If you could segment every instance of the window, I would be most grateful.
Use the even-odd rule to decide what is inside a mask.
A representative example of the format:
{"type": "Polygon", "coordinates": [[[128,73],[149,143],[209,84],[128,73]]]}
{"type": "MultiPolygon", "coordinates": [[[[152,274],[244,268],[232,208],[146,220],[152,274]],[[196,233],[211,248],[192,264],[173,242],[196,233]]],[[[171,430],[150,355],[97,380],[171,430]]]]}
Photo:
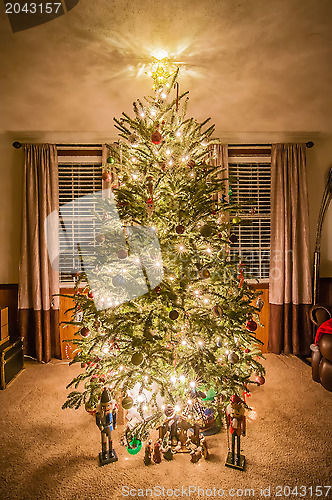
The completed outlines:
{"type": "MultiPolygon", "coordinates": [[[[232,244],[231,253],[240,255],[242,259],[247,265],[243,272],[247,279],[255,278],[261,282],[269,279],[270,242],[270,222],[271,156],[270,147],[245,146],[229,146],[229,179],[233,200],[245,206],[244,213],[239,214],[246,223],[233,227],[233,232],[237,237],[237,242],[232,244]]],[[[65,205],[77,199],[102,189],[102,146],[62,146],[58,148],[59,170],[59,200],[61,211],[72,217],[72,225],[69,242],[66,234],[60,229],[60,257],[59,261],[60,283],[74,283],[73,270],[80,269],[80,260],[75,241],[84,241],[88,238],[94,237],[96,231],[91,216],[91,210],[95,210],[92,202],[79,206],[80,213],[66,213],[65,205]]],[[[68,205],[68,210],[73,210],[72,205],[68,205]]]]}
{"type": "Polygon", "coordinates": [[[240,146],[229,146],[229,182],[232,192],[232,200],[244,206],[244,212],[239,215],[244,222],[240,226],[235,226],[233,232],[237,237],[237,242],[232,244],[231,253],[240,255],[245,264],[244,275],[247,279],[254,278],[262,282],[269,279],[270,246],[270,216],[271,206],[270,202],[271,184],[271,152],[270,147],[262,146],[263,147],[251,146],[246,147],[240,146]]]}
{"type": "Polygon", "coordinates": [[[102,152],[101,147],[85,147],[87,146],[75,147],[63,146],[58,148],[59,176],[59,203],[62,215],[65,216],[66,220],[70,219],[71,223],[70,231],[65,231],[60,217],[60,239],[59,243],[60,251],[59,265],[60,283],[74,283],[73,271],[81,269],[80,262],[80,258],[77,246],[77,240],[82,242],[93,239],[95,235],[94,221],[91,217],[91,211],[95,208],[92,200],[86,203],[74,205],[70,202],[82,197],[93,193],[102,189],[102,152]]]}

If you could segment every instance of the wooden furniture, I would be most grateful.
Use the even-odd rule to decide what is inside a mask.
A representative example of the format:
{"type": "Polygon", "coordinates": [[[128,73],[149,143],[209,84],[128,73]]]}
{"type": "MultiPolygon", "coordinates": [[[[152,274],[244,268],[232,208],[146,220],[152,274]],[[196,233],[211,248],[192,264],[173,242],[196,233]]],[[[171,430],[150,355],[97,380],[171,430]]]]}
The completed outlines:
{"type": "Polygon", "coordinates": [[[8,384],[23,368],[23,346],[22,339],[19,339],[13,342],[10,341],[9,332],[9,322],[8,307],[0,308],[1,328],[0,351],[0,388],[5,389],[8,384]]]}
{"type": "MultiPolygon", "coordinates": [[[[61,359],[71,359],[75,356],[74,352],[76,347],[72,342],[79,327],[71,325],[61,324],[63,322],[72,320],[72,311],[67,311],[76,305],[73,299],[66,297],[60,297],[59,315],[60,329],[60,337],[61,355],[61,359]]],[[[74,295],[74,288],[61,288],[60,293],[67,295],[74,295]]]]}
{"type": "MultiPolygon", "coordinates": [[[[254,336],[264,344],[259,346],[263,354],[268,352],[267,345],[268,347],[269,325],[269,292],[268,283],[265,284],[260,284],[254,285],[254,289],[262,291],[261,299],[263,300],[264,304],[259,316],[260,322],[263,326],[258,325],[257,329],[254,336]]],[[[257,300],[257,298],[253,304],[254,306],[257,300]]]]}
{"type": "Polygon", "coordinates": [[[9,323],[8,316],[8,307],[5,307],[0,309],[1,323],[1,339],[0,337],[1,344],[6,341],[9,340],[9,328],[8,321],[9,323]]]}

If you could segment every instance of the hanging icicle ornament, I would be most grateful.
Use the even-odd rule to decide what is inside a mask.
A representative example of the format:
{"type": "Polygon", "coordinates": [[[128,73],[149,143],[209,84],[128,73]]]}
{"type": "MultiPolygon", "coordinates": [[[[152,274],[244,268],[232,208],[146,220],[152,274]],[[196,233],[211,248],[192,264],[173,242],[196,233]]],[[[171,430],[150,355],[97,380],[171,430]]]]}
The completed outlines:
{"type": "Polygon", "coordinates": [[[174,86],[174,87],[176,90],[176,112],[178,112],[179,106],[179,84],[177,81],[174,86]]]}
{"type": "Polygon", "coordinates": [[[242,287],[245,280],[244,281],[243,268],[243,264],[240,260],[239,267],[239,272],[238,276],[239,282],[239,288],[241,288],[242,287]]]}
{"type": "Polygon", "coordinates": [[[261,297],[259,297],[256,302],[256,306],[259,310],[260,312],[264,306],[264,302],[261,297]]]}
{"type": "Polygon", "coordinates": [[[154,207],[153,199],[152,196],[153,190],[152,177],[148,177],[147,191],[149,196],[147,200],[147,213],[149,218],[153,215],[154,207]]]}

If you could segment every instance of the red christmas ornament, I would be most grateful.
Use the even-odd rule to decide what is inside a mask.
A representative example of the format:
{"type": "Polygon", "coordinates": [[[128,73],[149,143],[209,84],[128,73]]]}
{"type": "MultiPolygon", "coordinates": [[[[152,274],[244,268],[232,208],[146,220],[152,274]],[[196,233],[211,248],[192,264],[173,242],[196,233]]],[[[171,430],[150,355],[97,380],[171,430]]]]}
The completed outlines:
{"type": "Polygon", "coordinates": [[[249,320],[248,322],[247,320],[246,327],[247,329],[252,332],[256,331],[257,327],[257,323],[255,321],[251,320],[249,320]]]}
{"type": "Polygon", "coordinates": [[[265,383],[265,379],[262,375],[258,375],[255,380],[256,380],[256,381],[259,385],[263,385],[265,383]]]}
{"type": "Polygon", "coordinates": [[[151,140],[153,144],[157,145],[161,143],[162,139],[162,136],[159,131],[155,131],[151,136],[151,140]]]}
{"type": "Polygon", "coordinates": [[[88,337],[90,333],[90,331],[87,327],[83,327],[80,332],[80,335],[83,337],[88,337]]]}
{"type": "Polygon", "coordinates": [[[103,172],[102,176],[102,180],[106,182],[112,182],[112,175],[108,172],[103,172]]]}
{"type": "Polygon", "coordinates": [[[185,230],[185,227],[183,225],[180,225],[176,226],[175,230],[177,234],[183,234],[185,230]]]}
{"type": "Polygon", "coordinates": [[[90,290],[88,293],[88,297],[91,299],[95,298],[94,297],[94,295],[92,291],[90,290]]]}

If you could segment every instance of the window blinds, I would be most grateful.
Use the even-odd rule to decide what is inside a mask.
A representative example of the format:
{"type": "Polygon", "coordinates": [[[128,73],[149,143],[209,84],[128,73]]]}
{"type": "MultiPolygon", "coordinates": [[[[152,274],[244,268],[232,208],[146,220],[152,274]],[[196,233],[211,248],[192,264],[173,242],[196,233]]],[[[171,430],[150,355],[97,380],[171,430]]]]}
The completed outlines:
{"type": "Polygon", "coordinates": [[[229,155],[229,181],[232,191],[232,201],[243,205],[243,212],[239,214],[244,223],[239,226],[235,226],[232,231],[237,237],[237,242],[231,245],[231,254],[239,254],[246,266],[244,274],[247,279],[254,278],[260,281],[266,281],[269,277],[270,247],[270,219],[271,205],[270,201],[271,187],[271,167],[270,148],[250,148],[230,148],[229,155]]]}
{"type": "Polygon", "coordinates": [[[60,239],[59,243],[60,249],[59,267],[60,275],[60,283],[74,283],[73,270],[81,270],[79,250],[77,246],[77,242],[81,242],[84,249],[84,243],[93,244],[96,231],[94,220],[90,213],[95,209],[94,202],[91,198],[78,204],[70,203],[75,200],[91,194],[102,189],[102,169],[101,148],[85,148],[69,149],[63,148],[58,151],[59,169],[59,202],[61,213],[65,221],[66,231],[60,217],[60,239]],[[68,221],[70,221],[70,226],[68,229],[68,221]]]}

